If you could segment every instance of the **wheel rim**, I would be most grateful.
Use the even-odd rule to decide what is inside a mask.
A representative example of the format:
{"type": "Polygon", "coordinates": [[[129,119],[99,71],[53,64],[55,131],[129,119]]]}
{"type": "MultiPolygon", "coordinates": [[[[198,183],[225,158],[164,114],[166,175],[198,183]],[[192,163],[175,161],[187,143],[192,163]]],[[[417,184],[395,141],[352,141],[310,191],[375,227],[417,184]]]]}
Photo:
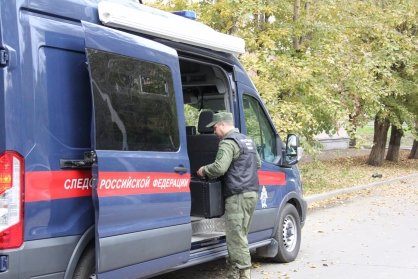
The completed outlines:
{"type": "Polygon", "coordinates": [[[282,232],[283,242],[285,249],[289,252],[293,251],[297,243],[297,235],[296,222],[292,215],[287,215],[284,220],[283,223],[283,230],[282,232]]]}

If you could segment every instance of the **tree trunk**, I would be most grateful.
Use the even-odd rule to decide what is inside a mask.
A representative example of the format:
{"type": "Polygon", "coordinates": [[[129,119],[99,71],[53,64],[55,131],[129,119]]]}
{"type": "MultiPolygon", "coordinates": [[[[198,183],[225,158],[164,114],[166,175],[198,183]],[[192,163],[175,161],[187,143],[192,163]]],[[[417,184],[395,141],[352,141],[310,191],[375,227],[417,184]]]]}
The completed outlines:
{"type": "Polygon", "coordinates": [[[367,162],[369,165],[376,166],[380,166],[383,164],[387,139],[387,135],[390,124],[389,120],[385,118],[386,119],[381,119],[377,116],[376,116],[374,124],[374,143],[367,162]]]}
{"type": "Polygon", "coordinates": [[[310,1],[306,1],[305,6],[305,10],[306,14],[309,14],[309,10],[311,5],[310,1]]]}
{"type": "Polygon", "coordinates": [[[410,154],[408,158],[411,159],[418,159],[418,141],[416,140],[414,140],[412,148],[410,154]]]}
{"type": "Polygon", "coordinates": [[[350,113],[349,116],[349,121],[351,125],[349,125],[348,130],[348,131],[350,138],[349,143],[349,147],[356,147],[357,143],[357,126],[356,124],[355,117],[352,116],[354,115],[350,113]]]}
{"type": "MultiPolygon", "coordinates": [[[[293,13],[294,11],[293,18],[293,22],[295,22],[299,19],[300,15],[300,0],[294,0],[294,7],[293,13]]],[[[300,38],[295,34],[293,38],[293,46],[296,52],[300,50],[300,38]]]]}
{"type": "Polygon", "coordinates": [[[401,139],[403,135],[403,131],[402,128],[397,127],[392,124],[391,130],[391,134],[390,138],[388,151],[386,156],[386,160],[397,162],[399,161],[399,153],[400,149],[401,139]]]}
{"type": "MultiPolygon", "coordinates": [[[[411,159],[418,159],[418,140],[414,140],[412,148],[410,154],[408,158],[411,159]]],[[[418,119],[415,124],[415,128],[418,134],[418,119]]]]}
{"type": "Polygon", "coordinates": [[[357,146],[357,141],[356,130],[354,127],[352,131],[350,131],[349,136],[350,136],[349,143],[349,147],[354,148],[357,146]]]}

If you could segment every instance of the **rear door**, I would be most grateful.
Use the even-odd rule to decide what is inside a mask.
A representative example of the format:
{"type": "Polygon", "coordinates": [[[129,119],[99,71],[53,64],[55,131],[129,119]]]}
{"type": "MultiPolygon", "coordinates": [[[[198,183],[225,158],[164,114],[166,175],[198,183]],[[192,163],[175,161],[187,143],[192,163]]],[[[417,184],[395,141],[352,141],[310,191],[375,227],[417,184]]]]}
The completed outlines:
{"type": "Polygon", "coordinates": [[[175,50],[155,42],[123,32],[88,23],[83,22],[94,109],[92,142],[96,159],[93,168],[93,196],[96,220],[96,265],[99,278],[138,278],[188,261],[191,242],[190,208],[191,204],[189,189],[190,175],[185,136],[183,105],[178,57],[175,50]]]}

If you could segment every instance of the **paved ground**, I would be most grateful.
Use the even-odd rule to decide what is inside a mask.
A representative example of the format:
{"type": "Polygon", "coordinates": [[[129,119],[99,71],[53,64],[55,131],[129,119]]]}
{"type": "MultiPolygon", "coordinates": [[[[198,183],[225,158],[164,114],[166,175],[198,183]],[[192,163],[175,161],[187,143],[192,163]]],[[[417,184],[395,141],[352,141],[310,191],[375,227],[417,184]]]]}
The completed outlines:
{"type": "Polygon", "coordinates": [[[281,265],[264,263],[253,270],[253,279],[284,278],[373,278],[381,279],[388,278],[418,278],[418,180],[414,178],[390,185],[367,189],[355,194],[348,194],[338,199],[334,198],[331,203],[323,203],[322,208],[311,211],[308,217],[306,225],[303,230],[303,240],[299,257],[295,262],[281,265]]]}
{"type": "MultiPolygon", "coordinates": [[[[346,193],[326,201],[321,201],[313,205],[304,228],[300,253],[296,261],[288,264],[275,264],[264,261],[254,260],[252,273],[253,279],[296,278],[374,278],[378,279],[395,278],[418,278],[418,179],[414,177],[386,186],[378,186],[361,190],[355,193],[346,193]]],[[[167,274],[157,278],[162,279],[216,279],[225,278],[225,265],[223,260],[213,262],[167,274]]]]}

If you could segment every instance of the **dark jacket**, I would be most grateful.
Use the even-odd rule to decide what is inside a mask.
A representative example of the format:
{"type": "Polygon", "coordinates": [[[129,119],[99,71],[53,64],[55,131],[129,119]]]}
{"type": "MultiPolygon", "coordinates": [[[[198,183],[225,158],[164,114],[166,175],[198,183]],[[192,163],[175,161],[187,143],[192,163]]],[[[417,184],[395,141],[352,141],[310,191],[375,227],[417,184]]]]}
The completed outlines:
{"type": "Polygon", "coordinates": [[[227,135],[223,140],[234,140],[240,148],[240,156],[235,160],[233,160],[228,170],[223,177],[224,195],[226,197],[246,192],[254,191],[258,192],[259,184],[257,172],[258,168],[257,159],[257,151],[254,142],[249,138],[242,134],[237,132],[234,132],[227,135]]]}

